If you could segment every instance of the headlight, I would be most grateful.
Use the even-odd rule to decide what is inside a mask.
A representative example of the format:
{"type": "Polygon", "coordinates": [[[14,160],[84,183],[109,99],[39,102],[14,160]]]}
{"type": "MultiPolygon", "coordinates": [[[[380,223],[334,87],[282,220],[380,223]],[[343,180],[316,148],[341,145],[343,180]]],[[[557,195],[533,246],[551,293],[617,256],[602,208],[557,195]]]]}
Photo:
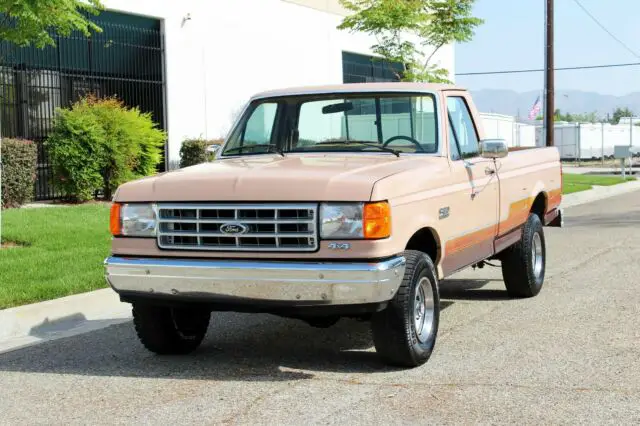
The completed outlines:
{"type": "Polygon", "coordinates": [[[125,204],[113,203],[111,210],[111,215],[110,226],[112,235],[117,236],[152,237],[156,236],[157,221],[155,204],[125,204]]]}
{"type": "Polygon", "coordinates": [[[391,235],[391,216],[390,207],[387,202],[376,202],[374,203],[325,203],[320,206],[321,236],[322,239],[377,239],[386,238],[391,235]]]}
{"type": "Polygon", "coordinates": [[[326,239],[363,238],[363,203],[355,204],[322,204],[320,209],[321,231],[321,238],[326,239]]]}

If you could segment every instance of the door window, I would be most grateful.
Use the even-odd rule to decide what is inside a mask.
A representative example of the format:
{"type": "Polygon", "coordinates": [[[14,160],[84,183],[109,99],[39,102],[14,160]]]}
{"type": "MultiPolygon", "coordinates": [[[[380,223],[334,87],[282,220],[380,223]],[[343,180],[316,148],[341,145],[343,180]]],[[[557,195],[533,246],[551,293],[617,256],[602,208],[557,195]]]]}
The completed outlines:
{"type": "Polygon", "coordinates": [[[451,125],[451,119],[449,117],[449,133],[450,153],[451,159],[455,161],[461,159],[461,157],[458,146],[458,142],[456,138],[456,136],[451,125]]]}
{"type": "Polygon", "coordinates": [[[457,143],[457,147],[451,146],[452,157],[459,153],[458,157],[465,158],[474,157],[479,155],[479,142],[476,130],[467,104],[463,97],[447,97],[447,105],[450,129],[450,136],[453,131],[453,137],[452,144],[457,143]]]}

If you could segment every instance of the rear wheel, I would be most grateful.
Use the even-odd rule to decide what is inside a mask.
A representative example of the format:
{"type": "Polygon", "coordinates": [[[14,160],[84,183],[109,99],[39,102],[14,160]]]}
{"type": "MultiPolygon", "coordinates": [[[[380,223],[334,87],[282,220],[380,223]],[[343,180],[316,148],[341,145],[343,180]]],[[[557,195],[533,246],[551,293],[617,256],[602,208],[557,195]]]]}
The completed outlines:
{"type": "Polygon", "coordinates": [[[158,354],[167,355],[187,354],[193,351],[200,345],[207,331],[210,319],[210,312],[206,310],[157,306],[135,303],[133,307],[133,320],[136,332],[143,345],[149,350],[158,354]]]}
{"type": "Polygon", "coordinates": [[[531,213],[528,218],[522,231],[522,237],[520,241],[505,251],[502,256],[502,271],[506,289],[510,296],[522,298],[533,297],[539,293],[544,282],[546,263],[546,249],[542,223],[538,215],[531,213]]]}
{"type": "Polygon", "coordinates": [[[407,261],[404,278],[395,296],[389,304],[383,311],[373,314],[371,322],[374,342],[376,350],[383,360],[391,365],[407,367],[414,367],[424,364],[430,357],[434,348],[439,324],[439,299],[437,275],[432,260],[424,253],[416,251],[406,251],[404,255],[407,261]]]}

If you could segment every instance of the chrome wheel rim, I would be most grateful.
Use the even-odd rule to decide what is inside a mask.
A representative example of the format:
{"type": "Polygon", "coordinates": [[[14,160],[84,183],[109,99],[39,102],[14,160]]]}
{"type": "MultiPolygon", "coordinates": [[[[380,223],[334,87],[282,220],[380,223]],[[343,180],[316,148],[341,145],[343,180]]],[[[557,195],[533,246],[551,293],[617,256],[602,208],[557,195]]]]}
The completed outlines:
{"type": "Polygon", "coordinates": [[[422,277],[415,289],[413,312],[414,325],[417,338],[421,343],[425,343],[429,338],[432,332],[434,317],[434,299],[431,284],[428,278],[422,277]]]}
{"type": "Polygon", "coordinates": [[[531,258],[533,270],[533,273],[536,279],[540,277],[543,267],[543,249],[542,240],[539,233],[537,231],[533,237],[531,253],[531,258]]]}

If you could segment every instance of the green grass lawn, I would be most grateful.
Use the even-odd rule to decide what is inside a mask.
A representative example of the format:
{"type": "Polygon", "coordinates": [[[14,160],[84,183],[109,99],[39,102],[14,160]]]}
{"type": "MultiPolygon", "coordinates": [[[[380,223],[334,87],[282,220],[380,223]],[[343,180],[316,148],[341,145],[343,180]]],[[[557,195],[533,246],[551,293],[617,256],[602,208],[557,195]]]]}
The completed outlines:
{"type": "Polygon", "coordinates": [[[105,205],[94,204],[78,206],[29,209],[13,209],[2,211],[2,242],[19,242],[26,246],[0,249],[0,309],[69,295],[106,287],[106,283],[103,277],[103,261],[110,251],[109,208],[105,205]]]}
{"type": "Polygon", "coordinates": [[[608,176],[586,175],[563,173],[563,194],[568,194],[591,189],[593,185],[600,186],[609,186],[619,184],[628,181],[637,180],[633,177],[628,177],[624,181],[622,177],[614,176],[608,176]]]}

